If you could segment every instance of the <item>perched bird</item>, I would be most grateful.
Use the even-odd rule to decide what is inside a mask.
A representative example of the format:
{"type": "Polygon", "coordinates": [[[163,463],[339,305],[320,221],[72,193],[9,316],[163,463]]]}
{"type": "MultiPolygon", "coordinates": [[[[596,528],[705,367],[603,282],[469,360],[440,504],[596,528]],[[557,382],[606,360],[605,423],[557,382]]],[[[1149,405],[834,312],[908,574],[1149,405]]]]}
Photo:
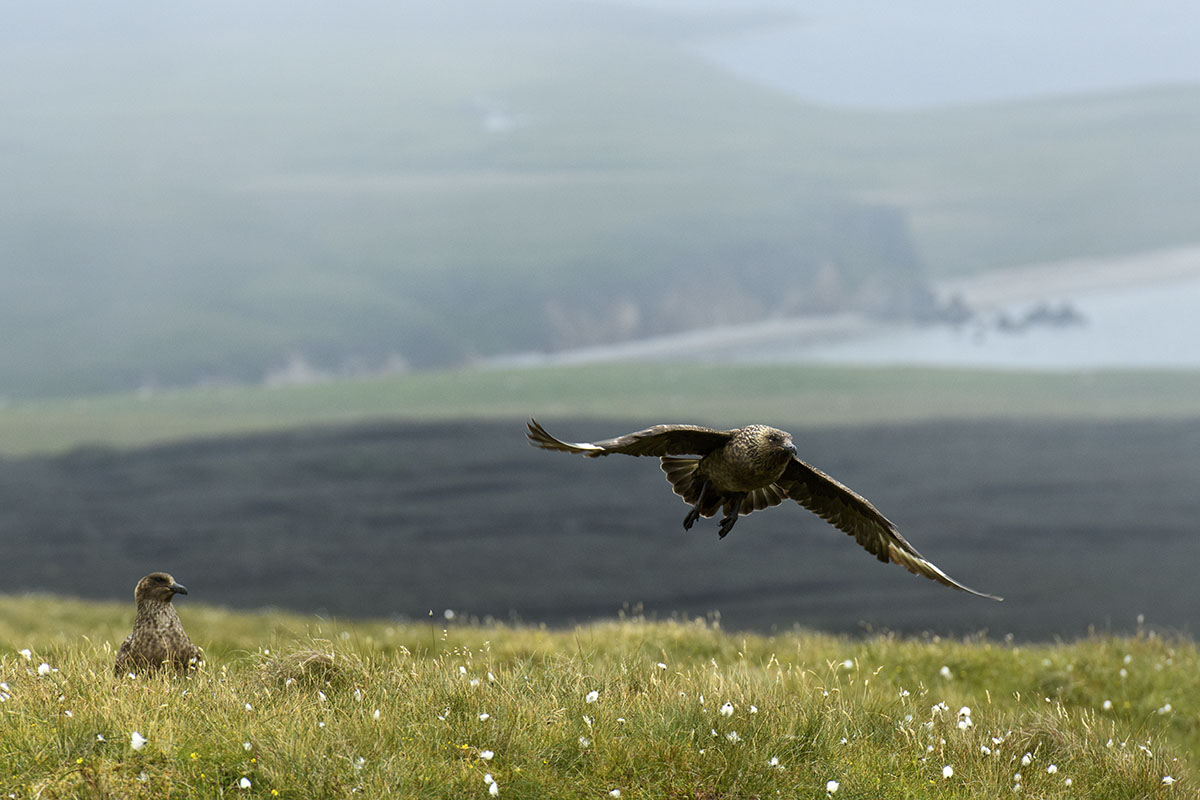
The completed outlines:
{"type": "Polygon", "coordinates": [[[167,665],[181,672],[198,665],[202,659],[202,650],[192,643],[183,628],[172,602],[174,595],[188,593],[186,587],[176,582],[170,574],[158,572],[143,577],[135,587],[136,615],[132,631],[122,644],[117,655],[114,670],[116,675],[155,669],[167,665]]]}
{"type": "Polygon", "coordinates": [[[1002,598],[976,591],[953,580],[906,541],[894,525],[866,499],[818,469],[799,459],[790,433],[757,423],[733,430],[719,430],[693,425],[660,425],[615,438],[591,443],[568,443],[552,436],[532,418],[527,426],[530,443],[540,448],[597,457],[612,454],[659,457],[661,466],[676,494],[692,507],[682,522],[689,530],[699,517],[710,517],[723,510],[718,536],[727,536],[740,515],[774,506],[790,498],[846,533],[882,562],[894,562],[917,574],[962,591],[998,601],[1002,598]],[[699,457],[679,457],[688,454],[699,457]]]}

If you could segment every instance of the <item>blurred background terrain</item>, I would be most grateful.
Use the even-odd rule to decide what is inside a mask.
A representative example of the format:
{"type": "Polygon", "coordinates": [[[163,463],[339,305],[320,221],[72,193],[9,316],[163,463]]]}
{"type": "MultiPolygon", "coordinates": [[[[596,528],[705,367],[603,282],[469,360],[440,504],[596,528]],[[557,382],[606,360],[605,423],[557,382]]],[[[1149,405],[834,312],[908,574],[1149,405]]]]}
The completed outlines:
{"type": "Polygon", "coordinates": [[[143,571],[170,569],[208,601],[359,615],[414,615],[446,604],[473,613],[563,623],[642,603],[656,614],[720,612],[739,627],[791,625],[1076,634],[1090,625],[1132,625],[1137,613],[1186,629],[1200,597],[1177,572],[1193,552],[1200,349],[1200,53],[1190,41],[1200,10],[1165,0],[1120,9],[1084,3],[851,3],[351,2],[331,7],[270,1],[252,5],[61,4],[15,8],[0,34],[0,452],[6,561],[0,591],[44,590],[123,598],[143,571]],[[878,564],[800,508],[752,517],[728,541],[678,530],[683,511],[652,462],[584,463],[526,448],[520,426],[533,413],[566,438],[608,436],[661,421],[776,424],[796,432],[803,456],[876,501],[922,552],[967,584],[1011,598],[990,608],[878,564]]]}

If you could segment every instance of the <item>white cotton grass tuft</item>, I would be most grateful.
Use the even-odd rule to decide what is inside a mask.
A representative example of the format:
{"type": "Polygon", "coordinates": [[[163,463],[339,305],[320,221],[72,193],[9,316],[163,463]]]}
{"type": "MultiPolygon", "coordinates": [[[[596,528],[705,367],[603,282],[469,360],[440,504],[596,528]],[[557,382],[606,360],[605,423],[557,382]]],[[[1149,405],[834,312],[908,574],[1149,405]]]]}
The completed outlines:
{"type": "Polygon", "coordinates": [[[145,746],[148,740],[138,731],[134,731],[131,736],[130,743],[131,748],[136,751],[142,750],[145,746]]]}
{"type": "Polygon", "coordinates": [[[27,661],[32,660],[32,652],[28,647],[17,652],[27,661]]]}
{"type": "Polygon", "coordinates": [[[479,757],[484,760],[489,761],[493,759],[495,755],[493,751],[489,749],[485,749],[479,753],[479,757]]]}
{"type": "Polygon", "coordinates": [[[734,712],[734,707],[731,702],[726,702],[720,707],[719,713],[724,717],[731,717],[734,712]]]}
{"type": "Polygon", "coordinates": [[[43,676],[48,675],[52,672],[52,668],[48,663],[43,662],[38,666],[37,671],[38,675],[43,676]]]}
{"type": "Polygon", "coordinates": [[[945,765],[942,769],[942,775],[944,779],[948,779],[954,776],[954,768],[950,765],[945,765]]]}
{"type": "Polygon", "coordinates": [[[829,780],[826,784],[825,789],[827,794],[831,795],[837,792],[840,787],[840,783],[836,780],[829,780]]]}
{"type": "Polygon", "coordinates": [[[592,690],[585,695],[585,702],[590,704],[598,701],[599,696],[599,692],[595,690],[592,690]]]}

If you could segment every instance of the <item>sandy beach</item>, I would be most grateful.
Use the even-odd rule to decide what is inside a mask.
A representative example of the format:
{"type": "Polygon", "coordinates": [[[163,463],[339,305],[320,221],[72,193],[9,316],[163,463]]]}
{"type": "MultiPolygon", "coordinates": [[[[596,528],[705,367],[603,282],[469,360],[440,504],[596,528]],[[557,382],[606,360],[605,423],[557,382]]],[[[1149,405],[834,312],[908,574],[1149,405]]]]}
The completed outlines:
{"type": "Polygon", "coordinates": [[[960,296],[971,306],[985,308],[1013,303],[1037,301],[1061,301],[1096,292],[1200,278],[1200,246],[1195,246],[1152,251],[1115,257],[1085,258],[1030,264],[995,270],[979,275],[938,281],[936,287],[941,297],[960,296]]]}

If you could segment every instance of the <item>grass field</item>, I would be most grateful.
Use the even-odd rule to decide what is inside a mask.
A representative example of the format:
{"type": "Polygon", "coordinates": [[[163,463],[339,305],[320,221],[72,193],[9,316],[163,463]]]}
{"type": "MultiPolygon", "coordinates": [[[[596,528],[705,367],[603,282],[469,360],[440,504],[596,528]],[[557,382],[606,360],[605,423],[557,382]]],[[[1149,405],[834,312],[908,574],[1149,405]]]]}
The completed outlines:
{"type": "Polygon", "coordinates": [[[398,796],[428,798],[510,797],[529,798],[973,798],[998,796],[1128,798],[1195,796],[1192,761],[1200,749],[1200,656],[1194,643],[1143,631],[1131,638],[1091,638],[1065,644],[1021,646],[986,640],[851,639],[801,632],[768,637],[728,634],[705,622],[653,624],[635,618],[567,630],[437,624],[346,623],[277,614],[238,614],[184,603],[179,612],[192,637],[206,648],[208,664],[191,677],[113,678],[112,653],[130,624],[129,606],[8,596],[0,622],[0,787],[12,798],[398,796]]]}
{"type": "Polygon", "coordinates": [[[1200,372],[1112,371],[1070,373],[1029,373],[909,368],[715,366],[646,364],[611,364],[598,366],[516,370],[425,371],[402,376],[285,387],[220,387],[15,403],[0,407],[0,453],[58,452],[84,444],[134,446],[176,439],[384,419],[425,421],[456,418],[595,417],[702,422],[727,427],[754,420],[811,426],[949,419],[1093,419],[1194,417],[1200,414],[1200,372]]]}

